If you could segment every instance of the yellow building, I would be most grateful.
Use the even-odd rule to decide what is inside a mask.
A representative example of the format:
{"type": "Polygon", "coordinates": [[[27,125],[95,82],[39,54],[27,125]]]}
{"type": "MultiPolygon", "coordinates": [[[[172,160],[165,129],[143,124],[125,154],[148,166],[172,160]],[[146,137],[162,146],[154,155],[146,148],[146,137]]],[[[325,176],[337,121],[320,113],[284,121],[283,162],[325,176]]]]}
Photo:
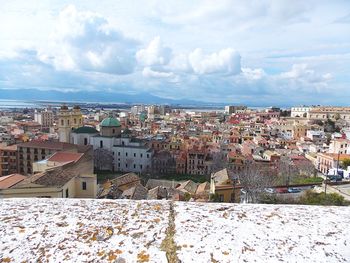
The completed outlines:
{"type": "Polygon", "coordinates": [[[234,185],[234,183],[229,177],[227,169],[226,168],[224,169],[212,174],[210,184],[210,194],[213,195],[217,196],[219,202],[239,202],[240,200],[240,191],[241,187],[238,185],[234,185]]]}
{"type": "Polygon", "coordinates": [[[68,109],[68,107],[64,105],[60,108],[58,115],[58,125],[59,141],[62,142],[70,142],[71,134],[72,130],[77,128],[83,126],[83,117],[79,106],[74,106],[72,110],[68,109]]]}
{"type": "Polygon", "coordinates": [[[58,198],[96,198],[97,192],[97,179],[95,174],[93,174],[93,166],[92,151],[88,151],[84,153],[71,153],[59,152],[55,154],[48,159],[40,162],[42,163],[33,168],[37,170],[44,170],[40,172],[27,177],[23,177],[21,181],[18,182],[14,185],[0,190],[0,198],[19,197],[35,197],[58,198]]]}

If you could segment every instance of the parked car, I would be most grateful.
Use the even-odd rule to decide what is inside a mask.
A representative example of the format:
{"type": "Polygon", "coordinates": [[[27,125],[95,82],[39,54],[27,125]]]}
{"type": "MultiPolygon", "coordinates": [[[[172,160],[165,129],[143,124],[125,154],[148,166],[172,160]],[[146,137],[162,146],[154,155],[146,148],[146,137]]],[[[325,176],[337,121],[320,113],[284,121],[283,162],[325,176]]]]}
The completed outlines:
{"type": "Polygon", "coordinates": [[[292,188],[288,188],[288,192],[291,193],[297,193],[301,192],[301,189],[297,188],[290,187],[292,188]]]}
{"type": "Polygon", "coordinates": [[[276,188],[276,193],[288,193],[288,188],[286,187],[279,187],[281,188],[276,188]]]}
{"type": "Polygon", "coordinates": [[[265,190],[264,188],[265,192],[272,194],[276,192],[274,188],[265,188],[265,190]]]}
{"type": "Polygon", "coordinates": [[[343,178],[339,175],[327,175],[327,179],[332,182],[335,182],[342,181],[343,178]]]}

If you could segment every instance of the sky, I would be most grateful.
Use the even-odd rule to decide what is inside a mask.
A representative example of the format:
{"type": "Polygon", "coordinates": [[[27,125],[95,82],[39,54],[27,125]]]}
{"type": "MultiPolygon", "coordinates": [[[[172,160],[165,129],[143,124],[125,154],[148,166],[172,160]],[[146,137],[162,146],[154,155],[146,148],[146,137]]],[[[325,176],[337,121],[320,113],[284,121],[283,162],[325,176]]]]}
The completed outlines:
{"type": "Polygon", "coordinates": [[[14,98],[22,89],[66,93],[68,98],[71,93],[86,94],[110,94],[112,98],[121,94],[139,95],[148,94],[166,99],[188,100],[218,103],[233,103],[256,105],[288,105],[311,104],[349,105],[350,95],[350,1],[296,0],[217,0],[213,1],[199,0],[166,1],[156,0],[130,0],[126,1],[108,0],[91,1],[40,0],[12,1],[0,0],[0,91],[12,92],[14,98]]]}

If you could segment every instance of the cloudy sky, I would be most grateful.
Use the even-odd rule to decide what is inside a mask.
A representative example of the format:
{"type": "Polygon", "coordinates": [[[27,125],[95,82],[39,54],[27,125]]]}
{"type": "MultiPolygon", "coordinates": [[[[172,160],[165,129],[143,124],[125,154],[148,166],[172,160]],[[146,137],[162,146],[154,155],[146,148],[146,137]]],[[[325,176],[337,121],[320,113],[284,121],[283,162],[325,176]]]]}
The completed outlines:
{"type": "Polygon", "coordinates": [[[248,103],[257,105],[268,104],[334,104],[349,105],[350,95],[350,1],[294,0],[253,0],[249,1],[233,0],[185,0],[181,1],[133,0],[124,1],[108,0],[55,1],[35,0],[17,1],[0,1],[0,100],[2,90],[13,90],[13,94],[18,93],[19,89],[26,89],[81,93],[140,94],[148,93],[160,97],[171,99],[187,99],[210,102],[248,103]]]}

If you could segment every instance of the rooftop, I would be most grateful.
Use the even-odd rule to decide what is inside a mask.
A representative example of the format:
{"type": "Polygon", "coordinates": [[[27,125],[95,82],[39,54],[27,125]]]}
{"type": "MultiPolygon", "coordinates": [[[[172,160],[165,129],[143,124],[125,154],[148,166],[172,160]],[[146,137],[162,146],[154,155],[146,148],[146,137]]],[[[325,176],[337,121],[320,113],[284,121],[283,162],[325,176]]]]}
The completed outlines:
{"type": "Polygon", "coordinates": [[[107,117],[109,118],[105,118],[101,123],[100,126],[103,127],[119,127],[121,126],[120,122],[116,119],[111,117],[107,117]]]}
{"type": "Polygon", "coordinates": [[[280,261],[293,262],[346,262],[350,257],[350,229],[346,226],[350,225],[350,207],[329,207],[311,206],[232,204],[153,201],[54,199],[5,199],[0,202],[0,261],[5,262],[41,262],[168,262],[167,257],[172,256],[178,261],[185,262],[276,262],[280,261]]]}
{"type": "Polygon", "coordinates": [[[26,178],[27,177],[20,174],[13,174],[9,175],[0,177],[0,189],[7,189],[17,184],[26,178]]]}
{"type": "Polygon", "coordinates": [[[87,126],[83,126],[81,127],[80,127],[74,130],[73,133],[82,134],[96,134],[99,132],[93,127],[87,126]]]}

